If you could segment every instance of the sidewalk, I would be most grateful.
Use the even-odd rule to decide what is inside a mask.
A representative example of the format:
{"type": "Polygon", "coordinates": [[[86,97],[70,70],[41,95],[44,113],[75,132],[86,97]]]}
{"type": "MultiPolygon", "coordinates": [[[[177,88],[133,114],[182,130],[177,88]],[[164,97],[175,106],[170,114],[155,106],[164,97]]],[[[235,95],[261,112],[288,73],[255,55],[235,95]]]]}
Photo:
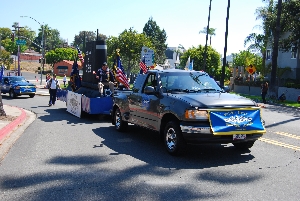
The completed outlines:
{"type": "Polygon", "coordinates": [[[1,144],[1,143],[11,132],[12,131],[21,124],[23,123],[26,118],[26,113],[22,108],[18,108],[13,106],[5,105],[3,105],[3,108],[6,114],[6,117],[1,118],[0,121],[0,146],[1,144]]]}
{"type": "Polygon", "coordinates": [[[0,116],[0,162],[8,152],[15,142],[23,133],[28,126],[36,119],[36,115],[32,112],[16,107],[7,105],[3,105],[3,108],[6,114],[6,116],[0,116]]]}

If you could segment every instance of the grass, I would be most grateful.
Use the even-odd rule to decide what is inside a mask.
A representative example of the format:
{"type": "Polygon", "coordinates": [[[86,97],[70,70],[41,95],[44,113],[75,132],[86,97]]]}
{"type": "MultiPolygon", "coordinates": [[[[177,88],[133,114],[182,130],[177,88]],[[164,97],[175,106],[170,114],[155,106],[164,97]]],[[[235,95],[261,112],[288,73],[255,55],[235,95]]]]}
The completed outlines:
{"type": "MultiPolygon", "coordinates": [[[[283,102],[266,97],[267,102],[275,103],[276,104],[280,104],[293,107],[299,107],[300,109],[300,103],[295,102],[293,101],[289,101],[287,100],[283,102]]],[[[248,95],[244,94],[236,94],[250,99],[251,99],[257,102],[257,103],[261,103],[262,101],[262,100],[261,96],[248,95]]]]}

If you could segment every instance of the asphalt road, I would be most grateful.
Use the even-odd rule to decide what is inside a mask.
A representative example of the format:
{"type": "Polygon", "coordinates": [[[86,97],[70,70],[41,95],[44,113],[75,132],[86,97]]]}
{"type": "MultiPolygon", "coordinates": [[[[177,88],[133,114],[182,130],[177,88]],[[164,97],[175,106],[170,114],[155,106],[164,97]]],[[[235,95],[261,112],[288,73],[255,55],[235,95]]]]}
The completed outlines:
{"type": "Polygon", "coordinates": [[[47,106],[49,96],[37,96],[32,99],[28,97],[20,97],[16,99],[10,99],[4,95],[2,103],[24,108],[37,114],[37,119],[30,125],[16,142],[0,164],[0,200],[98,200],[243,200],[299,200],[300,194],[300,136],[299,132],[300,116],[299,110],[274,106],[268,106],[262,109],[262,115],[266,122],[267,132],[263,138],[255,143],[253,148],[246,152],[238,151],[231,145],[219,145],[189,146],[185,153],[178,157],[173,157],[167,154],[157,134],[150,131],[133,126],[129,126],[129,131],[125,133],[116,132],[108,118],[99,119],[97,115],[91,115],[78,118],[68,113],[64,102],[58,101],[54,107],[47,106]]]}

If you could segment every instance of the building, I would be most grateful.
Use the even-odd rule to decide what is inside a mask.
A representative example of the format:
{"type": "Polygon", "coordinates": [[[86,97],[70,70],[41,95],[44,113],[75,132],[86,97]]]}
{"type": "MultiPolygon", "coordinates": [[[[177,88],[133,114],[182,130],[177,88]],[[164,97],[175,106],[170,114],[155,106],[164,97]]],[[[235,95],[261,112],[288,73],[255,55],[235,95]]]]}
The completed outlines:
{"type": "MultiPolygon", "coordinates": [[[[291,67],[291,71],[284,74],[282,78],[286,79],[288,78],[298,80],[300,80],[300,55],[299,46],[298,48],[294,47],[292,47],[290,51],[286,52],[284,52],[281,50],[280,49],[278,53],[277,64],[279,68],[291,67]]],[[[269,46],[266,51],[266,65],[270,64],[272,61],[272,48],[269,46]]],[[[282,37],[284,38],[288,37],[288,33],[284,33],[282,37]]]]}
{"type": "Polygon", "coordinates": [[[25,52],[20,54],[20,61],[28,61],[35,62],[39,62],[39,59],[42,58],[42,54],[39,53],[34,51],[35,50],[26,50],[25,52]]]}
{"type": "MultiPolygon", "coordinates": [[[[74,61],[64,60],[59,62],[55,64],[54,63],[53,72],[53,73],[57,75],[62,76],[65,74],[68,76],[71,75],[73,65],[74,61]]],[[[83,74],[81,73],[79,72],[82,72],[82,64],[81,62],[77,62],[78,66],[79,74],[83,74]]]]}
{"type": "Polygon", "coordinates": [[[180,58],[181,54],[186,50],[182,50],[181,48],[175,47],[168,47],[166,51],[165,50],[166,59],[166,61],[164,62],[169,64],[171,69],[173,69],[179,66],[180,62],[180,58]]]}

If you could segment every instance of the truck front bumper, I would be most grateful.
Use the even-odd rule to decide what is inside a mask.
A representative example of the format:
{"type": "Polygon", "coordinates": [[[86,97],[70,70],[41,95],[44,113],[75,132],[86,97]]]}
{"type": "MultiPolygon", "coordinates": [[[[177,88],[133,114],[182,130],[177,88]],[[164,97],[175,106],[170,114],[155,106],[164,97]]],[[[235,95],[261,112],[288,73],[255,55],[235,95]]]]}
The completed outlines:
{"type": "MultiPolygon", "coordinates": [[[[195,144],[216,143],[233,143],[238,141],[233,139],[233,134],[223,135],[214,135],[212,131],[210,126],[203,124],[205,125],[198,125],[187,123],[181,123],[180,126],[182,133],[183,137],[188,144],[195,144]]],[[[241,140],[237,140],[240,142],[243,141],[243,142],[256,140],[261,137],[262,137],[263,134],[259,134],[255,133],[256,134],[248,134],[246,135],[246,139],[241,140]]]]}

